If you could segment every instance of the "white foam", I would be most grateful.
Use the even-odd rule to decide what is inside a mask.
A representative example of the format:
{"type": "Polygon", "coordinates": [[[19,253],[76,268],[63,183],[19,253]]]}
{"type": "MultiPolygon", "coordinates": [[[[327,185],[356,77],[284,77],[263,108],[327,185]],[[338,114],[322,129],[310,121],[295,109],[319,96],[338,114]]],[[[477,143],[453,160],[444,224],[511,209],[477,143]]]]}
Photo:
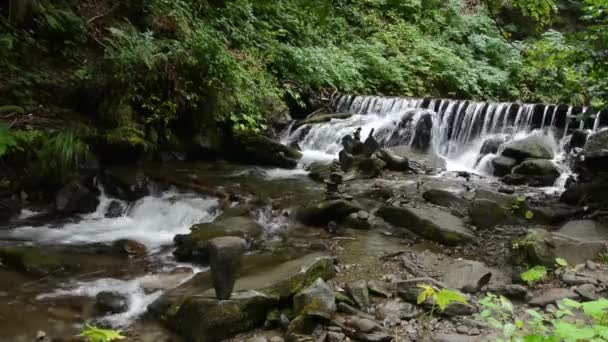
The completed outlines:
{"type": "Polygon", "coordinates": [[[217,200],[192,194],[182,194],[173,191],[164,193],[158,197],[152,196],[145,197],[133,204],[126,215],[116,218],[105,218],[104,213],[110,201],[105,195],[101,195],[101,201],[96,212],[83,216],[79,222],[66,224],[60,229],[49,227],[19,227],[7,233],[14,238],[33,240],[44,243],[69,244],[80,244],[102,242],[112,242],[119,239],[132,239],[144,244],[149,250],[154,250],[163,245],[171,243],[173,238],[176,234],[187,233],[192,225],[203,222],[211,222],[219,213],[219,205],[217,200]]]}

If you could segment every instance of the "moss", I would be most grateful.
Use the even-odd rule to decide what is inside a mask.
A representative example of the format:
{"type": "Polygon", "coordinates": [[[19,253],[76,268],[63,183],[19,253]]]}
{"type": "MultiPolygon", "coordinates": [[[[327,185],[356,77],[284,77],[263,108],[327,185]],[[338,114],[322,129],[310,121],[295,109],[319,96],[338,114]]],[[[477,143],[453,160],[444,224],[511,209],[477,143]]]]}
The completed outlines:
{"type": "Polygon", "coordinates": [[[288,278],[260,291],[269,295],[277,296],[283,300],[291,297],[296,293],[313,283],[316,279],[320,278],[326,281],[334,277],[335,275],[334,263],[332,258],[324,257],[315,260],[301,271],[288,278]]]}
{"type": "Polygon", "coordinates": [[[40,249],[32,247],[6,247],[0,249],[0,258],[4,264],[17,270],[30,274],[38,276],[45,276],[51,274],[59,273],[71,267],[67,263],[62,256],[40,250],[40,249]]]}

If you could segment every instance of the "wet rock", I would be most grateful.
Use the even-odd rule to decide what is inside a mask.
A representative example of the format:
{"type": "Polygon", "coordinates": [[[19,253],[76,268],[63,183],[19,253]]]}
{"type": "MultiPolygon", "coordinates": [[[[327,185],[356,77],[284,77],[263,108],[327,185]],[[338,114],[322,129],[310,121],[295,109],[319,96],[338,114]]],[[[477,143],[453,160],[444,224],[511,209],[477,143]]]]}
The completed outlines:
{"type": "Polygon", "coordinates": [[[22,272],[36,276],[58,275],[66,271],[78,269],[78,260],[73,258],[68,259],[63,255],[44,250],[38,247],[2,247],[0,250],[0,261],[4,265],[22,272]]]}
{"type": "Polygon", "coordinates": [[[553,153],[551,148],[540,136],[534,135],[523,139],[510,142],[504,145],[504,149],[501,155],[507,157],[509,157],[521,162],[527,159],[553,159],[553,153]]]}
{"type": "Polygon", "coordinates": [[[209,261],[208,241],[217,237],[230,236],[234,236],[246,239],[254,239],[260,236],[263,231],[262,227],[254,220],[251,217],[238,216],[226,218],[209,223],[198,224],[191,227],[191,233],[184,235],[177,235],[174,239],[176,248],[173,255],[180,261],[194,261],[206,265],[209,261]]]}
{"type": "Polygon", "coordinates": [[[383,206],[378,210],[377,215],[389,223],[397,227],[402,227],[431,240],[440,242],[449,245],[453,245],[474,240],[474,235],[464,225],[462,219],[436,208],[414,208],[410,206],[402,208],[387,206],[383,206]]]}
{"type": "Polygon", "coordinates": [[[293,301],[295,314],[300,315],[304,314],[307,315],[318,316],[326,319],[330,319],[337,309],[336,302],[336,296],[329,286],[319,277],[315,282],[295,295],[293,301]]]}
{"type": "Polygon", "coordinates": [[[218,299],[223,300],[230,298],[241,264],[241,258],[247,247],[247,243],[244,239],[237,237],[228,236],[211,239],[208,244],[211,273],[216,294],[218,299]]]}
{"type": "Polygon", "coordinates": [[[414,137],[411,144],[411,147],[417,150],[422,151],[427,151],[429,148],[431,143],[432,131],[433,123],[432,114],[426,113],[421,116],[416,124],[415,130],[414,137]]]}
{"type": "Polygon", "coordinates": [[[301,266],[294,272],[282,271],[286,274],[279,280],[275,280],[272,284],[267,286],[260,290],[264,293],[279,296],[280,300],[290,298],[296,293],[311,284],[315,281],[320,278],[326,281],[334,277],[335,275],[334,259],[329,257],[319,257],[301,266]]]}
{"type": "Polygon", "coordinates": [[[236,292],[230,300],[219,300],[202,296],[193,296],[186,299],[177,307],[172,319],[167,322],[169,326],[190,341],[209,342],[227,339],[239,333],[251,330],[263,324],[268,311],[278,305],[278,298],[255,291],[236,292]]]}
{"type": "Polygon", "coordinates": [[[305,168],[309,172],[308,176],[315,181],[322,182],[328,178],[331,171],[330,168],[331,163],[321,162],[314,162],[305,168]]]}
{"type": "Polygon", "coordinates": [[[88,189],[83,183],[77,180],[73,180],[58,191],[55,197],[55,209],[62,214],[72,214],[89,213],[95,211],[99,203],[99,200],[97,194],[88,189]]]}
{"type": "Polygon", "coordinates": [[[597,290],[595,286],[591,284],[584,284],[575,288],[575,292],[579,295],[585,300],[590,301],[594,301],[599,299],[601,297],[597,294],[597,290]]]}
{"type": "Polygon", "coordinates": [[[379,149],[376,153],[379,158],[386,163],[386,169],[394,171],[400,171],[404,172],[410,170],[409,160],[405,157],[398,156],[392,153],[385,149],[379,149]]]}
{"type": "Polygon", "coordinates": [[[529,297],[529,293],[526,287],[521,285],[515,284],[493,284],[488,287],[488,291],[494,294],[503,296],[510,299],[519,300],[524,300],[529,297]]]}
{"type": "Polygon", "coordinates": [[[502,177],[511,173],[512,169],[517,165],[517,161],[515,159],[503,156],[500,156],[493,159],[492,160],[493,171],[493,175],[498,177],[502,177]]]}
{"type": "Polygon", "coordinates": [[[484,156],[491,153],[495,154],[497,153],[499,148],[505,141],[505,139],[501,137],[493,137],[485,140],[480,150],[480,157],[484,156]]]}
{"type": "Polygon", "coordinates": [[[550,186],[554,184],[560,173],[556,166],[550,160],[538,159],[530,159],[523,162],[514,168],[513,167],[512,173],[516,175],[520,175],[528,177],[527,184],[534,185],[550,186]]]}
{"type": "Polygon", "coordinates": [[[579,148],[583,148],[585,145],[587,141],[588,135],[587,131],[581,130],[574,130],[576,131],[572,132],[571,138],[569,144],[569,149],[579,148]]]}
{"type": "Polygon", "coordinates": [[[570,205],[579,206],[592,205],[605,207],[608,203],[608,177],[597,177],[589,182],[578,184],[569,188],[561,195],[560,200],[561,201],[570,205]]]}
{"type": "Polygon", "coordinates": [[[105,192],[109,195],[113,197],[132,202],[151,194],[152,183],[148,176],[144,172],[138,171],[134,172],[130,171],[117,170],[113,171],[105,170],[98,175],[98,180],[103,186],[105,192]]]}
{"type": "Polygon", "coordinates": [[[608,131],[604,130],[591,135],[584,146],[584,161],[582,163],[587,170],[592,173],[608,172],[608,131]]]}
{"type": "Polygon", "coordinates": [[[295,216],[301,223],[312,225],[325,225],[331,221],[341,221],[349,215],[363,209],[357,205],[357,204],[351,201],[343,200],[331,200],[327,201],[321,201],[297,210],[295,216]]]}
{"type": "Polygon", "coordinates": [[[20,213],[20,209],[18,204],[15,200],[8,198],[0,199],[0,222],[5,222],[16,216],[20,213]]]}
{"type": "Polygon", "coordinates": [[[110,218],[114,218],[121,217],[123,214],[123,205],[118,201],[114,200],[112,201],[111,201],[107,208],[105,213],[105,217],[110,218]]]}
{"type": "Polygon", "coordinates": [[[459,260],[448,269],[443,276],[443,281],[448,287],[460,290],[467,293],[473,293],[477,292],[490,281],[492,274],[491,270],[486,267],[483,263],[470,260],[459,260]]]}
{"type": "Polygon", "coordinates": [[[371,157],[362,159],[356,162],[358,171],[357,177],[364,179],[375,178],[379,176],[386,165],[384,161],[377,157],[371,156],[371,157]]]}
{"type": "Polygon", "coordinates": [[[121,239],[113,242],[113,247],[118,253],[126,255],[139,256],[144,256],[148,253],[145,245],[133,240],[125,239],[121,239]]]}
{"type": "Polygon", "coordinates": [[[474,225],[479,229],[486,230],[493,229],[495,226],[504,222],[509,218],[510,214],[507,209],[495,202],[481,199],[483,200],[475,200],[472,202],[468,212],[471,222],[474,225]]]}
{"type": "Polygon", "coordinates": [[[338,159],[342,170],[350,170],[355,163],[355,159],[354,156],[345,149],[344,149],[339,152],[338,159]]]}
{"type": "Polygon", "coordinates": [[[297,121],[294,125],[294,129],[304,125],[310,125],[314,124],[325,123],[334,120],[340,120],[347,119],[353,115],[348,113],[337,113],[333,114],[320,114],[312,116],[302,120],[297,121]]]}
{"type": "Polygon", "coordinates": [[[429,189],[422,194],[423,198],[427,201],[434,204],[445,207],[455,209],[462,213],[466,213],[467,209],[469,205],[468,201],[454,193],[446,190],[438,189],[429,189]]]}
{"type": "Polygon", "coordinates": [[[101,313],[106,314],[116,314],[124,312],[128,310],[128,299],[123,295],[119,293],[107,291],[103,291],[98,293],[96,297],[96,307],[101,313]]]}
{"type": "Polygon", "coordinates": [[[382,281],[376,280],[371,280],[367,282],[369,292],[372,294],[383,297],[388,298],[392,297],[392,294],[388,287],[387,283],[382,281]]]}
{"type": "Polygon", "coordinates": [[[379,220],[368,213],[364,211],[358,211],[360,212],[350,214],[345,220],[344,224],[350,228],[363,230],[367,230],[371,229],[373,224],[376,223],[373,221],[379,220]]]}
{"type": "Polygon", "coordinates": [[[513,247],[512,251],[515,262],[519,264],[538,265],[544,265],[548,267],[553,267],[556,257],[564,258],[569,264],[574,265],[584,263],[588,260],[592,260],[596,259],[598,255],[606,250],[606,245],[605,241],[592,241],[584,239],[571,237],[555,232],[549,232],[539,229],[535,229],[523,237],[513,242],[513,247]]]}
{"type": "Polygon", "coordinates": [[[397,300],[393,300],[379,306],[377,310],[381,317],[385,318],[394,318],[400,320],[405,320],[415,318],[417,314],[417,311],[415,306],[409,303],[397,300]]]}
{"type": "MultiPolygon", "coordinates": [[[[376,140],[373,135],[374,135],[374,130],[373,127],[365,141],[363,142],[361,154],[365,156],[370,156],[377,151],[380,146],[380,145],[376,140]]],[[[356,153],[356,151],[353,152],[356,153]]]]}
{"type": "Polygon", "coordinates": [[[347,284],[346,289],[349,294],[356,304],[360,309],[365,310],[370,306],[370,302],[368,285],[366,280],[360,280],[347,284]]]}
{"type": "Polygon", "coordinates": [[[576,300],[580,296],[573,291],[569,289],[561,288],[553,288],[551,289],[545,290],[538,295],[533,296],[533,298],[527,303],[531,306],[543,307],[552,304],[557,304],[557,302],[566,298],[576,300]]]}
{"type": "Polygon", "coordinates": [[[226,144],[228,154],[225,155],[234,160],[251,163],[259,165],[268,165],[286,168],[295,168],[302,155],[302,153],[293,148],[287,146],[261,135],[253,133],[243,133],[235,134],[226,144]]]}

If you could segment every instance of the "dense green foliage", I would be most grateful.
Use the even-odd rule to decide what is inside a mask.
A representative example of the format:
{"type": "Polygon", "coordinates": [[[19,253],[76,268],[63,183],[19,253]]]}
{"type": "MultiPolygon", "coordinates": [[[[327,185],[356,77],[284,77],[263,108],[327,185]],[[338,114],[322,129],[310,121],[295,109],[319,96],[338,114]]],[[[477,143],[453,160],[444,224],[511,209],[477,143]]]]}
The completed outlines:
{"type": "Polygon", "coordinates": [[[216,127],[263,130],[268,120],[286,111],[286,105],[302,104],[310,94],[354,93],[556,102],[603,107],[608,99],[606,0],[574,1],[579,9],[576,27],[562,32],[552,29],[553,19],[560,16],[558,1],[548,0],[359,0],[265,1],[243,0],[29,1],[39,5],[26,8],[18,20],[0,12],[0,67],[1,73],[0,100],[8,104],[56,106],[70,109],[95,122],[100,133],[115,132],[113,136],[147,146],[176,144],[175,136],[188,139],[216,127]],[[534,29],[515,42],[509,31],[518,24],[509,8],[533,23],[534,29]]]}
{"type": "Polygon", "coordinates": [[[602,298],[598,300],[581,303],[569,299],[559,300],[557,308],[544,311],[529,309],[524,314],[515,312],[512,303],[504,297],[498,297],[490,293],[480,302],[483,310],[477,315],[478,319],[486,321],[493,327],[499,330],[502,337],[496,341],[522,342],[593,341],[608,341],[608,300],[602,298]]]}

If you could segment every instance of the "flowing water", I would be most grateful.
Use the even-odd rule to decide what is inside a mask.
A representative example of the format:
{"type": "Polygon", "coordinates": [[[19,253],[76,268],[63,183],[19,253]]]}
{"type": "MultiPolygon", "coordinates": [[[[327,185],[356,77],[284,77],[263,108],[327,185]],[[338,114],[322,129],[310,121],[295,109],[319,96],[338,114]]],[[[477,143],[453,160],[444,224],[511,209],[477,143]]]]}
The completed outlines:
{"type": "Polygon", "coordinates": [[[540,136],[554,152],[554,161],[562,171],[562,175],[555,185],[560,186],[570,173],[564,160],[564,145],[568,142],[571,127],[595,131],[608,125],[608,114],[596,113],[586,117],[587,109],[566,106],[533,104],[480,102],[461,100],[437,99],[412,99],[371,96],[342,96],[337,101],[336,112],[353,114],[349,119],[335,119],[325,123],[301,126],[294,130],[282,134],[283,143],[298,142],[304,154],[302,166],[316,160],[330,160],[335,158],[341,149],[341,140],[345,135],[353,133],[356,128],[361,127],[363,140],[373,129],[376,140],[383,146],[410,146],[417,141],[428,139],[431,151],[446,160],[446,171],[468,171],[486,175],[491,174],[490,161],[494,155],[485,156],[480,161],[480,149],[487,139],[519,140],[534,134],[540,136]],[[420,128],[428,121],[433,122],[430,137],[423,137],[429,133],[420,128]]]}

